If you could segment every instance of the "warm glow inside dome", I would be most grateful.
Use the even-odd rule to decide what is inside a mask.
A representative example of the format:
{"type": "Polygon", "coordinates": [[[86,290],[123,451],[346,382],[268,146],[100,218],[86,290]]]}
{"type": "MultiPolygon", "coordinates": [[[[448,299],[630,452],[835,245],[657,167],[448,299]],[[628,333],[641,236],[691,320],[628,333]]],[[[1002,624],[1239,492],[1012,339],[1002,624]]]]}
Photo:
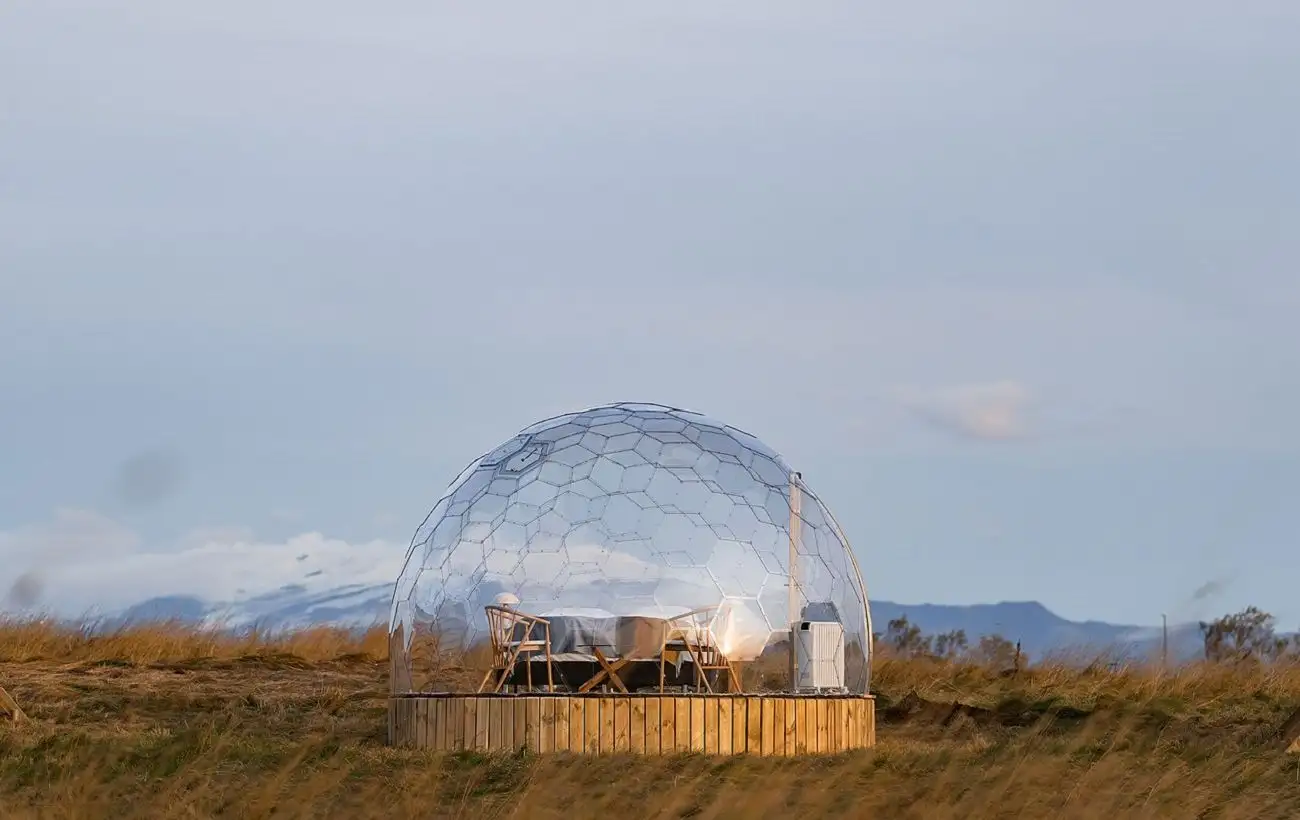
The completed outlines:
{"type": "Polygon", "coordinates": [[[752,661],[785,637],[792,620],[839,621],[845,632],[845,684],[851,692],[867,691],[871,633],[866,592],[850,547],[827,509],[778,454],[751,435],[694,413],[656,405],[617,404],[553,418],[533,425],[473,462],[446,491],[415,535],[394,595],[392,618],[396,689],[413,689],[411,643],[418,634],[436,634],[441,648],[470,648],[488,639],[484,607],[506,601],[523,612],[580,624],[583,618],[669,617],[700,608],[714,608],[709,627],[723,651],[734,661],[752,661]]]}

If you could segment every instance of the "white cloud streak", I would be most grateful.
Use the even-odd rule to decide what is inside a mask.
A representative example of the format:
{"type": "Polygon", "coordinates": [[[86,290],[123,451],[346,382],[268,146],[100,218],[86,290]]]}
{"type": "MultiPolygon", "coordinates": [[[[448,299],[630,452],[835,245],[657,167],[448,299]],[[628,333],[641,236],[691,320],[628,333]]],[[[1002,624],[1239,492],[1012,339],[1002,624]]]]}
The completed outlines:
{"type": "Polygon", "coordinates": [[[1026,438],[1031,432],[1027,411],[1033,398],[1032,391],[1020,382],[1004,381],[929,389],[907,387],[894,390],[894,396],[900,405],[916,417],[957,435],[972,439],[1002,441],[1026,438]]]}
{"type": "Polygon", "coordinates": [[[322,591],[349,585],[392,584],[401,567],[406,547],[381,540],[351,543],[309,531],[278,542],[262,541],[240,528],[194,531],[166,545],[146,546],[134,532],[117,522],[88,510],[60,509],[51,523],[0,533],[0,588],[12,591],[3,605],[12,609],[35,610],[65,617],[76,617],[93,612],[110,613],[160,596],[192,596],[209,603],[237,603],[293,584],[322,591]]]}

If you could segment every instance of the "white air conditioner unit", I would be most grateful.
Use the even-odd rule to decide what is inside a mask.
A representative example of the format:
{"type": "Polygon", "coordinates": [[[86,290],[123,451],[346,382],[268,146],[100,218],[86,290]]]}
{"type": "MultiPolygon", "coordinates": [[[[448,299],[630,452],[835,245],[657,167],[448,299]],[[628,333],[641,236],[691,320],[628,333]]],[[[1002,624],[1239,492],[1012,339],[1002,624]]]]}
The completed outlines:
{"type": "Polygon", "coordinates": [[[843,691],[845,687],[845,638],[843,625],[837,622],[801,621],[795,623],[791,631],[797,665],[795,687],[796,691],[815,690],[843,691]]]}

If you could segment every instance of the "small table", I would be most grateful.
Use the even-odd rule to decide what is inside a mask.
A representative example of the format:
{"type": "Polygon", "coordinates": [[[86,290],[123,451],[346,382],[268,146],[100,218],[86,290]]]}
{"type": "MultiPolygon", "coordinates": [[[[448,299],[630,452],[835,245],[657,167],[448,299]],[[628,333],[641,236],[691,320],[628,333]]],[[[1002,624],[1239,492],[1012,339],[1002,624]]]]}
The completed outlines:
{"type": "Polygon", "coordinates": [[[606,644],[601,645],[587,645],[602,668],[597,674],[579,687],[578,692],[583,693],[587,692],[599,685],[608,678],[619,691],[626,694],[628,690],[617,672],[631,662],[631,657],[619,657],[611,661],[601,650],[600,646],[610,646],[606,644]]]}

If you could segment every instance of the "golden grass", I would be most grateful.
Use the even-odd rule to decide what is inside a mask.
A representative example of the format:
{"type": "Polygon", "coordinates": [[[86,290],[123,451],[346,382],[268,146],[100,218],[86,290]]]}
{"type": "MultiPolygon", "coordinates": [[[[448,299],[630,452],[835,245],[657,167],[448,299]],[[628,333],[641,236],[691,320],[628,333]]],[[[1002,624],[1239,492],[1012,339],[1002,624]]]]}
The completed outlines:
{"type": "Polygon", "coordinates": [[[0,681],[29,717],[19,726],[0,721],[0,818],[237,817],[635,818],[852,817],[979,818],[1023,817],[1300,818],[1300,761],[1284,752],[1279,730],[1300,702],[1300,668],[1192,666],[1167,673],[1145,668],[1090,669],[1064,663],[1037,666],[1010,678],[980,667],[884,658],[873,675],[880,702],[879,747],[873,751],[821,759],[599,758],[438,756],[384,746],[387,637],[379,630],[360,637],[330,629],[238,638],[171,625],[132,628],[97,637],[43,622],[0,625],[0,681]]]}

